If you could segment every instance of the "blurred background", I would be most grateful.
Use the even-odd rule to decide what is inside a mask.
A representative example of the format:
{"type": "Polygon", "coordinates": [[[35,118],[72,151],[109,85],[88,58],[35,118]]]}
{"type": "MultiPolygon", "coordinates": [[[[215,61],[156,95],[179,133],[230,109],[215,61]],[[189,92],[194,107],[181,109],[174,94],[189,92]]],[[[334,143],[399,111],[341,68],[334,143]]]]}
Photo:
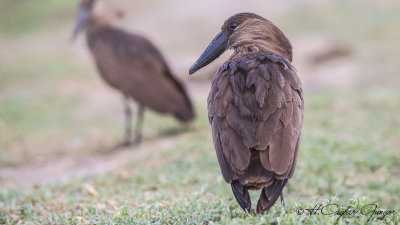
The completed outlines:
{"type": "MultiPolygon", "coordinates": [[[[152,151],[153,161],[162,156],[157,152],[170,138],[182,148],[177,151],[172,143],[165,146],[178,161],[190,151],[200,155],[192,162],[199,162],[199,167],[213,168],[211,177],[220,177],[212,142],[206,114],[206,101],[213,74],[230,53],[226,53],[215,62],[194,76],[188,77],[188,70],[219,30],[225,20],[235,13],[248,11],[256,13],[270,20],[282,30],[291,41],[294,48],[294,64],[303,83],[306,104],[303,142],[297,169],[293,183],[298,182],[300,187],[289,186],[289,192],[296,192],[294,199],[309,199],[316,196],[334,196],[351,197],[370,196],[381,199],[388,205],[397,207],[400,193],[400,159],[399,155],[400,145],[400,62],[400,2],[395,0],[372,1],[324,0],[279,1],[265,0],[206,0],[198,1],[156,0],[148,1],[116,0],[112,3],[125,11],[125,16],[119,25],[127,30],[144,35],[159,47],[176,74],[186,85],[196,105],[198,117],[189,130],[176,135],[174,131],[183,127],[171,118],[152,113],[146,114],[144,122],[144,144],[128,156],[135,160],[141,151],[152,151]],[[317,176],[308,178],[310,173],[317,176]]],[[[57,179],[51,177],[52,172],[57,176],[76,167],[79,160],[99,154],[122,139],[123,123],[123,112],[121,95],[104,84],[98,75],[87,48],[83,34],[75,43],[68,42],[75,20],[78,1],[62,0],[0,0],[0,187],[16,189],[44,183],[47,178],[57,184],[57,179]],[[65,165],[61,170],[53,164],[65,165]],[[62,172],[55,173],[56,168],[62,172]]],[[[127,162],[123,156],[123,163],[112,167],[111,171],[121,169],[131,177],[133,162],[127,162]]],[[[79,176],[82,171],[77,171],[67,182],[79,176]]],[[[162,170],[164,163],[155,163],[162,170]]],[[[91,166],[102,167],[91,161],[91,166]]],[[[108,172],[100,169],[99,175],[108,172]]]]}

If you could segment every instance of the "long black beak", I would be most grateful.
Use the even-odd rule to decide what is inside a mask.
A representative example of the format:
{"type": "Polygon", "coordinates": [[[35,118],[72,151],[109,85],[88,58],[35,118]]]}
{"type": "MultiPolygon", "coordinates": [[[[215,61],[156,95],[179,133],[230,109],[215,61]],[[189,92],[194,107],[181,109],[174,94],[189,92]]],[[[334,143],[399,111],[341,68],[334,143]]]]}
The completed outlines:
{"type": "Polygon", "coordinates": [[[206,66],[220,56],[226,49],[229,38],[229,35],[225,32],[220,32],[212,41],[200,57],[190,69],[188,74],[192,74],[194,73],[200,69],[206,66]]]}
{"type": "Polygon", "coordinates": [[[81,9],[78,14],[76,24],[72,34],[70,40],[73,41],[76,39],[79,34],[80,31],[85,28],[89,20],[90,14],[88,10],[86,9],[81,9]]]}

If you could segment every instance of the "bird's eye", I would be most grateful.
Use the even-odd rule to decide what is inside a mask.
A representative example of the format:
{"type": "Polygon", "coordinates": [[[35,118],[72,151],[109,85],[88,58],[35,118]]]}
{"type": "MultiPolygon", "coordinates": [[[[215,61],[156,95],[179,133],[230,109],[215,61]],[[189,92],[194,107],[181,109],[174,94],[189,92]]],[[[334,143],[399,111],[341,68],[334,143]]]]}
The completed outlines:
{"type": "Polygon", "coordinates": [[[232,31],[233,30],[237,28],[237,24],[235,23],[233,23],[229,25],[229,27],[232,31]]]}

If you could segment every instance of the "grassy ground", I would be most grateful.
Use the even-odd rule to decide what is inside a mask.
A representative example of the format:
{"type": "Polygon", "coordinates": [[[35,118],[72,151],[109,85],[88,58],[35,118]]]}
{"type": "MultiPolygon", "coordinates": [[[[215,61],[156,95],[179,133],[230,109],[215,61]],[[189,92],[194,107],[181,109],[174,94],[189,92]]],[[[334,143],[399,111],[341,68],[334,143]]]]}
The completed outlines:
{"type": "MultiPolygon", "coordinates": [[[[359,210],[362,206],[376,202],[381,209],[399,211],[400,182],[400,157],[398,153],[400,118],[397,112],[400,110],[399,95],[390,97],[385,93],[351,95],[347,94],[322,94],[318,96],[307,96],[306,115],[302,148],[295,174],[286,190],[287,207],[283,210],[278,202],[268,215],[258,216],[242,213],[231,193],[230,188],[222,179],[214,152],[206,118],[202,115],[195,124],[195,131],[184,135],[175,146],[159,154],[154,150],[154,154],[145,159],[135,160],[108,174],[72,181],[65,185],[45,185],[21,191],[0,189],[0,223],[14,224],[18,221],[28,224],[130,224],[165,223],[184,224],[266,224],[270,223],[285,224],[296,224],[300,221],[306,224],[334,224],[338,216],[313,215],[315,216],[297,215],[298,207],[312,208],[317,204],[337,203],[345,208],[349,206],[359,210]]],[[[368,222],[368,216],[357,214],[339,219],[337,224],[396,224],[400,222],[399,214],[380,220],[376,215],[368,222]]],[[[259,197],[254,193],[254,201],[259,197]]],[[[201,110],[200,115],[206,113],[201,110]]]]}
{"type": "MultiPolygon", "coordinates": [[[[151,35],[168,57],[178,74],[185,75],[188,68],[215,33],[229,11],[254,11],[271,17],[291,38],[295,47],[295,62],[304,81],[306,106],[302,146],[295,174],[286,189],[287,208],[282,208],[278,202],[266,216],[242,213],[229,188],[222,178],[215,155],[205,109],[206,86],[192,81],[189,85],[193,96],[204,96],[195,100],[199,118],[186,130],[173,119],[150,113],[145,118],[145,146],[179,132],[178,141],[166,149],[152,148],[146,149],[150,154],[128,160],[109,172],[85,178],[73,178],[63,183],[45,184],[30,186],[14,186],[0,177],[0,224],[261,224],[400,224],[400,218],[400,115],[399,69],[400,33],[397,27],[399,5],[395,0],[357,2],[344,0],[319,3],[309,0],[294,4],[265,4],[265,0],[237,3],[219,15],[215,10],[232,1],[222,1],[218,7],[212,7],[215,1],[203,3],[159,1],[158,7],[144,2],[138,3],[128,12],[135,12],[125,23],[151,35]],[[327,37],[336,39],[350,46],[351,56],[321,65],[310,65],[308,59],[312,56],[301,51],[313,47],[313,42],[327,37]],[[332,203],[340,205],[343,210],[350,206],[359,212],[338,219],[338,215],[297,215],[304,209],[332,203]],[[321,89],[308,81],[325,76],[335,81],[335,72],[349,63],[355,68],[348,75],[357,81],[347,88],[331,84],[330,80],[325,80],[321,89]],[[383,217],[359,214],[362,207],[375,202],[382,210],[394,210],[399,213],[383,217]],[[167,17],[172,21],[160,28],[160,19],[153,19],[148,12],[167,17]],[[201,44],[175,49],[188,41],[201,44]],[[172,31],[179,33],[167,39],[165,33],[172,31]],[[204,12],[214,15],[204,18],[204,12]]],[[[107,88],[97,76],[83,46],[79,42],[74,45],[66,43],[74,15],[74,2],[52,0],[40,5],[36,0],[2,0],[0,7],[0,171],[44,166],[62,159],[77,159],[98,156],[122,137],[122,107],[119,95],[107,88]]],[[[259,193],[253,193],[252,197],[255,205],[259,193]]],[[[131,7],[131,1],[121,1],[131,7]]]]}

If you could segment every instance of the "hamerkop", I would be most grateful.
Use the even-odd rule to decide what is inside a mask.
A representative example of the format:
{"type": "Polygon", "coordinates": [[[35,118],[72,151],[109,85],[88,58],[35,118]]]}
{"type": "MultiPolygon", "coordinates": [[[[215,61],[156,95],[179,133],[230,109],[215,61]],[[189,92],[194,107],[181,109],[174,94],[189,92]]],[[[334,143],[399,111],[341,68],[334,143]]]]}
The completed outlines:
{"type": "Polygon", "coordinates": [[[208,112],[216,153],[223,177],[231,186],[234,196],[243,210],[250,211],[251,207],[251,201],[248,191],[262,189],[257,206],[257,213],[263,213],[270,209],[280,196],[284,206],[283,189],[293,175],[299,150],[304,107],[301,83],[292,64],[292,50],[291,43],[279,29],[269,21],[255,14],[249,13],[240,13],[229,18],[222,27],[222,31],[218,34],[190,70],[190,75],[210,63],[228,49],[233,49],[233,53],[227,62],[222,65],[213,78],[211,89],[208,99],[208,112]]]}
{"type": "Polygon", "coordinates": [[[125,139],[121,146],[126,146],[140,143],[142,135],[142,124],[144,109],[147,107],[159,113],[172,115],[180,121],[186,122],[191,120],[196,116],[191,102],[183,86],[174,76],[165,60],[158,50],[150,41],[143,37],[120,29],[113,26],[113,22],[121,17],[122,13],[117,10],[112,8],[101,0],[82,0],[80,4],[80,8],[75,29],[72,38],[75,40],[81,30],[86,30],[86,37],[88,46],[93,56],[99,72],[101,76],[107,84],[121,92],[124,98],[126,123],[126,134],[125,139]],[[138,109],[135,135],[132,139],[130,99],[135,100],[138,104],[138,109]]]}

